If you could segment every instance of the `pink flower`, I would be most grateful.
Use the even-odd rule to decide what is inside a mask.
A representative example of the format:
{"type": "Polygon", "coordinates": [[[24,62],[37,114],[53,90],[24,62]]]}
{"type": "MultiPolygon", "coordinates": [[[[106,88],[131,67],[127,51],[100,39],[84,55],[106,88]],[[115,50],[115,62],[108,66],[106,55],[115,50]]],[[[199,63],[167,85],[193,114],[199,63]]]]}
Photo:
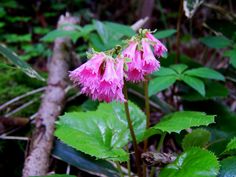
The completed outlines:
{"type": "Polygon", "coordinates": [[[137,50],[135,52],[135,56],[132,60],[132,61],[127,64],[128,66],[127,77],[128,75],[127,80],[130,81],[135,82],[142,81],[144,78],[144,74],[142,66],[142,58],[141,51],[137,50]]]}
{"type": "Polygon", "coordinates": [[[155,43],[154,47],[154,51],[155,55],[159,57],[163,56],[166,51],[167,53],[167,50],[165,46],[157,39],[150,33],[148,31],[146,34],[146,37],[150,40],[155,43]]]}
{"type": "Polygon", "coordinates": [[[138,43],[136,42],[132,42],[134,41],[130,42],[129,46],[125,49],[122,53],[124,57],[127,57],[131,59],[135,58],[135,54],[137,46],[138,43]]]}
{"type": "Polygon", "coordinates": [[[143,56],[142,65],[143,68],[142,68],[145,74],[149,74],[160,68],[160,64],[158,60],[156,60],[155,56],[153,54],[152,50],[151,50],[149,42],[144,38],[143,37],[142,42],[143,53],[142,58],[143,56]]]}
{"type": "Polygon", "coordinates": [[[78,68],[71,72],[69,76],[72,81],[76,84],[81,86],[81,92],[92,98],[93,100],[98,99],[99,101],[103,101],[110,102],[115,100],[118,101],[123,102],[125,101],[124,96],[122,92],[124,82],[123,79],[123,69],[124,61],[120,59],[117,61],[110,57],[105,55],[104,53],[94,54],[94,55],[89,61],[82,65],[78,68]]]}

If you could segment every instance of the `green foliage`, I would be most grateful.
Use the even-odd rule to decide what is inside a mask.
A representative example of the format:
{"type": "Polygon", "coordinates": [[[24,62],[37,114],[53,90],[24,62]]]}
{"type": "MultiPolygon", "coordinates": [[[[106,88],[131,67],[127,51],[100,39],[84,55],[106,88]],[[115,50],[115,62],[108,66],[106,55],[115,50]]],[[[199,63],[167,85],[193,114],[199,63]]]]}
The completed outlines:
{"type": "Polygon", "coordinates": [[[156,93],[168,88],[175,83],[176,79],[176,77],[174,76],[164,76],[162,77],[158,77],[154,79],[151,80],[149,84],[148,93],[149,91],[149,96],[154,95],[156,93]]]}
{"type": "Polygon", "coordinates": [[[236,49],[232,49],[232,50],[227,51],[223,54],[226,56],[230,58],[230,62],[236,69],[236,49]]]}
{"type": "Polygon", "coordinates": [[[105,160],[97,159],[94,158],[79,151],[77,151],[74,149],[58,141],[56,141],[55,146],[53,150],[53,155],[59,158],[65,162],[78,168],[87,172],[90,172],[91,174],[95,174],[94,173],[111,177],[117,177],[119,176],[117,171],[111,163],[105,160]]]}
{"type": "Polygon", "coordinates": [[[223,48],[227,47],[231,45],[231,41],[225,37],[223,36],[205,36],[207,37],[200,38],[200,41],[206,45],[211,48],[217,48],[215,49],[223,48]]]}
{"type": "MultiPolygon", "coordinates": [[[[67,144],[85,153],[98,158],[104,159],[108,159],[116,161],[124,161],[128,160],[128,154],[121,148],[126,145],[130,139],[129,130],[127,126],[127,123],[123,104],[116,103],[104,104],[106,103],[101,103],[96,111],[84,112],[77,112],[67,113],[63,116],[61,116],[58,127],[55,133],[57,137],[67,144]]],[[[129,102],[130,113],[136,136],[138,141],[142,140],[144,134],[145,128],[145,116],[141,110],[133,103],[129,102]]]]}
{"type": "Polygon", "coordinates": [[[233,150],[235,150],[236,148],[236,137],[235,137],[232,139],[231,140],[227,145],[225,151],[226,152],[233,150]]]}
{"type": "Polygon", "coordinates": [[[194,130],[190,133],[185,136],[182,142],[182,146],[184,150],[186,150],[192,147],[204,147],[210,140],[210,132],[204,129],[196,129],[194,130]]]}
{"type": "Polygon", "coordinates": [[[2,56],[3,54],[3,57],[7,59],[21,69],[24,73],[33,78],[39,79],[40,80],[45,81],[45,79],[38,74],[34,69],[29,66],[31,65],[29,65],[20,59],[19,59],[17,55],[7,48],[5,46],[1,45],[0,46],[0,52],[2,56]]]}
{"type": "Polygon", "coordinates": [[[220,172],[218,176],[219,177],[232,177],[236,176],[236,156],[232,156],[234,157],[229,157],[225,159],[220,162],[221,167],[220,172]]]}
{"type": "Polygon", "coordinates": [[[183,111],[181,112],[177,112],[169,114],[162,118],[160,122],[153,127],[155,129],[161,130],[161,131],[170,133],[174,132],[179,133],[183,130],[188,128],[201,126],[205,125],[205,126],[210,124],[213,123],[214,123],[214,117],[216,116],[210,115],[206,115],[205,113],[199,112],[187,111],[183,111]]]}
{"type": "Polygon", "coordinates": [[[219,164],[215,155],[209,151],[198,148],[194,147],[196,148],[193,148],[189,149],[181,154],[173,163],[168,165],[164,168],[162,169],[160,173],[160,177],[185,177],[183,176],[190,177],[216,177],[218,173],[219,169],[219,164]]]}
{"type": "Polygon", "coordinates": [[[189,86],[198,92],[203,98],[205,95],[205,85],[203,81],[200,79],[211,79],[225,81],[224,76],[220,73],[212,69],[205,67],[201,67],[193,69],[188,69],[187,70],[188,66],[184,64],[174,64],[176,65],[171,65],[169,68],[165,67],[161,67],[160,70],[153,73],[154,79],[151,80],[149,84],[149,96],[150,96],[163,90],[168,88],[176,82],[177,80],[182,81],[189,86]]]}
{"type": "Polygon", "coordinates": [[[165,30],[159,30],[153,35],[157,38],[160,39],[169,37],[175,34],[176,32],[176,30],[174,29],[169,29],[165,30]]]}
{"type": "Polygon", "coordinates": [[[193,77],[192,77],[185,75],[186,76],[182,77],[182,79],[187,85],[191,87],[198,92],[203,96],[205,96],[205,87],[204,82],[197,78],[193,77]]]}

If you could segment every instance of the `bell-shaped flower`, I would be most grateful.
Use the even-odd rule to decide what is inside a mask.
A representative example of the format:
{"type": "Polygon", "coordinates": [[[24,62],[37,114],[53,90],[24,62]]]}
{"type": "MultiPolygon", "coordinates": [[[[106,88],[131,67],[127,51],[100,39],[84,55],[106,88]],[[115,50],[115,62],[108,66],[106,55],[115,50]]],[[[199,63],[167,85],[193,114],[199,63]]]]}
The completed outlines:
{"type": "Polygon", "coordinates": [[[142,67],[144,68],[142,68],[145,74],[149,74],[159,69],[160,68],[160,64],[158,60],[155,57],[151,49],[150,44],[147,39],[143,38],[142,41],[143,54],[142,55],[142,67]]]}
{"type": "Polygon", "coordinates": [[[154,51],[155,55],[159,57],[163,56],[166,51],[167,53],[167,48],[160,42],[162,41],[160,41],[154,37],[151,33],[147,32],[146,35],[147,38],[153,42],[154,42],[153,48],[154,46],[154,51]]]}

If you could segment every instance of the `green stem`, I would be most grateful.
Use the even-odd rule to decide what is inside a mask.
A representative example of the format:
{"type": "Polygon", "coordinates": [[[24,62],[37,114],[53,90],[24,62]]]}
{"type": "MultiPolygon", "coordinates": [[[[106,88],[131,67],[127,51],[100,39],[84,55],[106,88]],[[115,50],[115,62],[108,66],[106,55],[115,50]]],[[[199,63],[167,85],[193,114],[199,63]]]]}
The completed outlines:
{"type": "Polygon", "coordinates": [[[141,163],[138,147],[137,142],[134,131],[132,123],[130,116],[128,104],[128,98],[127,87],[125,83],[124,86],[123,90],[126,101],[125,104],[124,102],[126,116],[130,132],[133,144],[135,155],[135,161],[137,169],[138,175],[140,177],[142,176],[141,168],[141,164],[140,161],[141,163]]]}
{"type": "MultiPolygon", "coordinates": [[[[161,136],[160,140],[157,147],[157,152],[161,152],[160,151],[163,146],[164,141],[166,134],[167,133],[162,133],[161,136]]],[[[155,167],[152,167],[151,169],[150,176],[148,177],[153,177],[155,173],[155,167]]]]}
{"type": "MultiPolygon", "coordinates": [[[[129,159],[127,162],[128,174],[128,176],[131,177],[131,167],[129,159]]],[[[126,149],[128,153],[129,149],[128,145],[127,144],[126,149]]]]}
{"type": "Polygon", "coordinates": [[[121,177],[124,177],[123,173],[121,169],[121,164],[120,166],[119,162],[116,162],[116,165],[121,177]]]}

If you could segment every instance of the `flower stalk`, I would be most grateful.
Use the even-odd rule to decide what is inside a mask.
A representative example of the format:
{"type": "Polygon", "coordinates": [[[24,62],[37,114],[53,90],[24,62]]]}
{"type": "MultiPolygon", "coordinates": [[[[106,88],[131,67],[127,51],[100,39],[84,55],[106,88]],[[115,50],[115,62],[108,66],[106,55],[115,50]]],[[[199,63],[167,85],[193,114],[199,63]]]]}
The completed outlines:
{"type": "Polygon", "coordinates": [[[141,167],[141,163],[140,156],[139,152],[136,138],[133,127],[130,115],[128,104],[128,98],[127,87],[125,83],[124,86],[123,90],[126,101],[127,102],[124,102],[126,116],[130,132],[132,140],[135,153],[135,160],[138,176],[140,177],[142,176],[141,167]]]}

